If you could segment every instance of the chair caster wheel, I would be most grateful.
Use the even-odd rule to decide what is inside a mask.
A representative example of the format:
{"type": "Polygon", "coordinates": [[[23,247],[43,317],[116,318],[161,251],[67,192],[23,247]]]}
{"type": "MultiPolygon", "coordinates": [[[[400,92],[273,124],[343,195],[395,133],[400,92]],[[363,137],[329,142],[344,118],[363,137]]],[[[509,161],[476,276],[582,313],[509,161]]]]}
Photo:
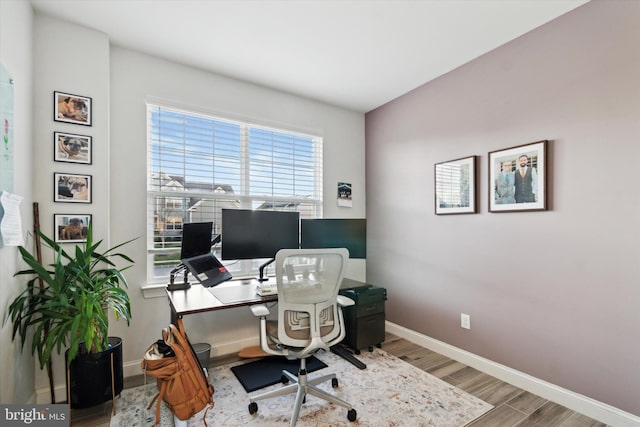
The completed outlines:
{"type": "Polygon", "coordinates": [[[287,384],[289,382],[289,378],[287,376],[283,375],[281,377],[281,383],[283,384],[287,384]]]}
{"type": "Polygon", "coordinates": [[[255,414],[258,410],[258,406],[256,402],[253,402],[248,405],[248,410],[251,415],[255,414]]]}
{"type": "Polygon", "coordinates": [[[339,386],[339,382],[337,378],[333,378],[331,384],[332,384],[332,388],[338,388],[339,386]]]}
{"type": "Polygon", "coordinates": [[[357,413],[355,409],[352,409],[348,411],[347,417],[349,421],[353,422],[355,421],[357,417],[357,413]]]}
{"type": "Polygon", "coordinates": [[[373,346],[369,346],[368,349],[369,352],[373,352],[374,350],[373,346]]]}

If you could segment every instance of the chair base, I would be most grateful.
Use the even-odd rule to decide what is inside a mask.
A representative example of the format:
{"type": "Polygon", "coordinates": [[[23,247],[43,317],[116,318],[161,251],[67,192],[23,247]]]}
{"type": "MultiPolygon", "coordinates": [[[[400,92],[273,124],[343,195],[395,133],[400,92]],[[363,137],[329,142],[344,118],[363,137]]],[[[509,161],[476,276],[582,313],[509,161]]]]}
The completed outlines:
{"type": "Polygon", "coordinates": [[[302,404],[305,403],[308,394],[343,407],[348,410],[347,417],[350,421],[355,421],[357,414],[349,403],[316,387],[316,385],[332,379],[332,387],[338,387],[338,381],[334,373],[311,379],[308,378],[306,368],[306,359],[301,359],[300,369],[297,377],[284,369],[282,372],[284,377],[286,377],[291,383],[280,388],[250,397],[249,411],[251,415],[257,412],[257,405],[256,401],[289,394],[296,394],[293,411],[290,423],[290,427],[295,427],[302,404]]]}

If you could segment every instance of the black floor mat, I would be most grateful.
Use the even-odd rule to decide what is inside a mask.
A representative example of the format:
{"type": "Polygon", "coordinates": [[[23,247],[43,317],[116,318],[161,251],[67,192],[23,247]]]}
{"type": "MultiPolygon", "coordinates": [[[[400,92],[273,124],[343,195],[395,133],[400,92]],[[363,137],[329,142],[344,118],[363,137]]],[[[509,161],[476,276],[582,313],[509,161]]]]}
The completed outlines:
{"type": "MultiPolygon", "coordinates": [[[[297,375],[300,364],[300,360],[288,360],[283,357],[266,357],[266,358],[240,365],[231,367],[231,370],[240,382],[246,391],[251,392],[281,382],[282,372],[285,369],[295,375],[297,375]]],[[[327,365],[315,357],[310,355],[306,362],[306,368],[308,373],[327,367],[327,365]]]]}

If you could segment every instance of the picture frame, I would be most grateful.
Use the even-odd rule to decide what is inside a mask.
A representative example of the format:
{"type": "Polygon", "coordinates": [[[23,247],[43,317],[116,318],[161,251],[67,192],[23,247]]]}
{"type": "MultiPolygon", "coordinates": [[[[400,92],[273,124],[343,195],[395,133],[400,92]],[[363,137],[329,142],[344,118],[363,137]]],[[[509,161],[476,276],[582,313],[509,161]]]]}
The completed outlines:
{"type": "Polygon", "coordinates": [[[85,164],[92,164],[92,136],[74,134],[61,132],[54,132],[54,136],[53,140],[54,146],[54,161],[59,162],[63,162],[85,164]]]}
{"type": "Polygon", "coordinates": [[[82,243],[86,242],[88,227],[92,219],[92,214],[54,214],[54,229],[55,235],[53,240],[57,243],[82,243]]]}
{"type": "Polygon", "coordinates": [[[488,168],[489,178],[488,182],[489,212],[538,211],[547,209],[546,199],[547,191],[547,153],[548,139],[494,151],[488,153],[488,168]]]}
{"type": "Polygon", "coordinates": [[[54,202],[81,203],[91,203],[92,199],[92,175],[80,174],[61,173],[55,172],[54,175],[54,202]]]}
{"type": "Polygon", "coordinates": [[[456,214],[472,214],[477,213],[477,155],[462,158],[434,164],[435,201],[435,215],[456,214]]]}
{"type": "Polygon", "coordinates": [[[54,121],[88,126],[92,126],[92,98],[85,96],[76,95],[64,92],[54,91],[54,121]]]}
{"type": "Polygon", "coordinates": [[[344,182],[338,182],[337,187],[337,206],[344,207],[349,207],[349,208],[353,206],[352,195],[352,184],[344,182]]]}

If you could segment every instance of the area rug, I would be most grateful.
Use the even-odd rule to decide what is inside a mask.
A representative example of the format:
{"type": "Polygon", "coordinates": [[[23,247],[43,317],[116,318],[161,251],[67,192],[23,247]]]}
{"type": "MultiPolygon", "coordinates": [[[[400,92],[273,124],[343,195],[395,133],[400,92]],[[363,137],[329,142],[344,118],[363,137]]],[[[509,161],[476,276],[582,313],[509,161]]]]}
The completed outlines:
{"type": "MultiPolygon", "coordinates": [[[[333,389],[329,381],[319,387],[351,403],[358,415],[356,422],[348,422],[346,409],[309,396],[301,411],[297,427],[338,427],[359,426],[376,427],[409,426],[413,427],[428,426],[457,427],[463,426],[491,409],[491,405],[379,349],[375,349],[373,353],[365,352],[358,356],[368,367],[362,371],[333,353],[320,353],[316,356],[330,367],[317,373],[335,372],[340,382],[339,388],[333,389]]],[[[221,426],[225,427],[244,426],[268,427],[288,425],[294,400],[293,395],[274,398],[258,402],[258,412],[251,416],[248,411],[249,396],[235,377],[230,368],[243,362],[236,363],[209,369],[209,377],[215,388],[214,398],[215,406],[206,413],[207,426],[221,426]]],[[[155,419],[155,404],[149,411],[145,408],[157,392],[154,382],[145,386],[124,390],[116,402],[116,413],[111,420],[110,427],[130,427],[153,426],[155,419]]],[[[173,426],[173,416],[163,403],[160,426],[173,426]]],[[[204,427],[204,410],[188,421],[188,427],[204,427]]],[[[255,392],[255,394],[282,386],[278,384],[255,392]]]]}

